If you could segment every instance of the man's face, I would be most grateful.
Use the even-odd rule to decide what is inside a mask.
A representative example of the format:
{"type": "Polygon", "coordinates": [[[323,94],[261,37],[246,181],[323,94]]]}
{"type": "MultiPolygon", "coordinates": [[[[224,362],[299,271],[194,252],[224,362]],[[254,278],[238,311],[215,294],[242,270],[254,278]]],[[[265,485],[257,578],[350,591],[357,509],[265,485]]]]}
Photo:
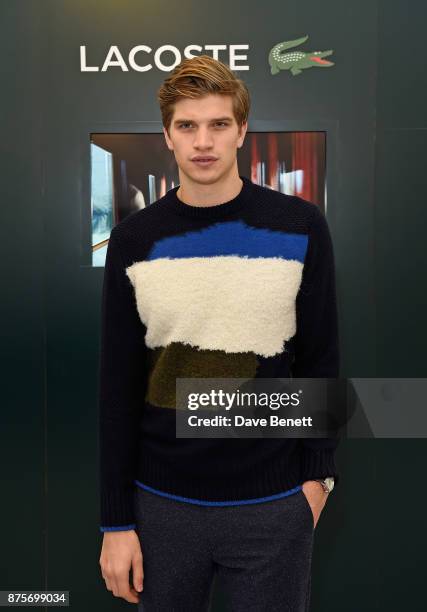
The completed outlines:
{"type": "Polygon", "coordinates": [[[197,99],[182,98],[176,102],[168,136],[165,127],[163,130],[168,148],[173,151],[180,171],[193,181],[202,184],[211,184],[230,174],[237,163],[236,157],[237,149],[242,146],[247,128],[247,122],[242,125],[240,131],[232,110],[232,96],[217,94],[209,94],[197,99]]]}

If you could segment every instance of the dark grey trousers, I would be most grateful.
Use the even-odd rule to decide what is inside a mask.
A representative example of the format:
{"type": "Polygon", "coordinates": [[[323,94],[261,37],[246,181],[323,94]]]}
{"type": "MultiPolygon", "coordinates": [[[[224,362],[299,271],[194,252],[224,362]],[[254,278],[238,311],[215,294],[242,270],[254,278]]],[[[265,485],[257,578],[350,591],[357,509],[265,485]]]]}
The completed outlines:
{"type": "Polygon", "coordinates": [[[314,527],[313,514],[303,491],[277,500],[248,505],[217,507],[196,505],[163,497],[136,486],[135,499],[137,530],[143,555],[144,589],[140,595],[139,612],[206,612],[209,608],[214,575],[228,600],[229,610],[233,612],[305,612],[309,611],[311,565],[314,527]]]}

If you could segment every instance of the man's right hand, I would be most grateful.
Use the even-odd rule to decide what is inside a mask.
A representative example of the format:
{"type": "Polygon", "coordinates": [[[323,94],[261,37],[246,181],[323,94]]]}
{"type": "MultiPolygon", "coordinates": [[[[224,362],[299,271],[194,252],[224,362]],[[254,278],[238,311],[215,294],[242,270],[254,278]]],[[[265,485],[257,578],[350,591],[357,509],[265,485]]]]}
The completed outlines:
{"type": "Polygon", "coordinates": [[[139,539],[135,530],[128,530],[126,531],[120,531],[104,532],[101,554],[99,562],[101,567],[101,572],[106,584],[107,589],[113,592],[114,596],[123,598],[127,601],[133,603],[139,603],[138,591],[142,591],[143,587],[143,558],[139,539]],[[132,569],[133,585],[130,583],[129,570],[132,569]]]}

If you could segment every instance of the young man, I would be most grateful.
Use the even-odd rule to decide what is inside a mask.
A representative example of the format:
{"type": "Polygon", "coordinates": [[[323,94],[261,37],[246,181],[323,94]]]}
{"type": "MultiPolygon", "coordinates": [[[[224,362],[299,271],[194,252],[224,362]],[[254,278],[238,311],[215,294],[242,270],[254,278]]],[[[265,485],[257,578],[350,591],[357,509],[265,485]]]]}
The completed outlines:
{"type": "Polygon", "coordinates": [[[158,92],[167,147],[174,152],[179,171],[179,185],[150,206],[127,217],[113,229],[108,246],[103,289],[100,402],[101,529],[104,534],[100,564],[108,590],[147,611],[207,611],[213,577],[216,573],[227,593],[232,611],[308,610],[313,532],[337,474],[334,458],[336,439],[195,439],[175,437],[175,383],[177,377],[338,377],[338,342],[333,251],[326,220],[315,204],[256,185],[238,173],[236,153],[244,141],[250,104],[247,88],[223,63],[203,55],[178,64],[158,92]]]}

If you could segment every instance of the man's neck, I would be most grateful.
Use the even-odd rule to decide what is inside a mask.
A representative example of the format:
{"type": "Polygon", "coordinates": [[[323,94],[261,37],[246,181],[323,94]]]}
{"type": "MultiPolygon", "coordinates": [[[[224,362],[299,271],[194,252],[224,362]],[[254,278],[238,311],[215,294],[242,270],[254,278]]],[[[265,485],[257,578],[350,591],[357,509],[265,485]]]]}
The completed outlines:
{"type": "Polygon", "coordinates": [[[194,181],[182,180],[178,189],[176,195],[182,202],[195,206],[211,206],[221,204],[229,201],[237,197],[243,187],[243,183],[237,171],[233,176],[225,181],[218,182],[213,184],[205,184],[195,183],[194,181]]]}

